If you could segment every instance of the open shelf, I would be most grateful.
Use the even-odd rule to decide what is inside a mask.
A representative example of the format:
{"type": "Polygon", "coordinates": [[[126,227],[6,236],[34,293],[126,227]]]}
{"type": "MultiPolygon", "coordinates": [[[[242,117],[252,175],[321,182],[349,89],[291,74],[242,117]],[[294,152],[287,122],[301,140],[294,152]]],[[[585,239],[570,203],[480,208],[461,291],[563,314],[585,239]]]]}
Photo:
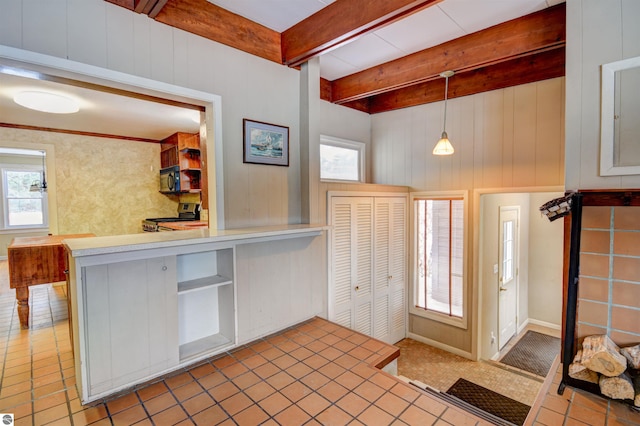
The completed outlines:
{"type": "Polygon", "coordinates": [[[218,347],[232,343],[230,339],[221,334],[216,334],[183,344],[179,346],[179,355],[180,363],[190,358],[209,352],[218,347]]]}
{"type": "Polygon", "coordinates": [[[178,282],[178,294],[182,294],[202,289],[207,288],[225,285],[229,285],[233,283],[231,278],[225,276],[219,275],[210,276],[186,281],[178,282]]]}

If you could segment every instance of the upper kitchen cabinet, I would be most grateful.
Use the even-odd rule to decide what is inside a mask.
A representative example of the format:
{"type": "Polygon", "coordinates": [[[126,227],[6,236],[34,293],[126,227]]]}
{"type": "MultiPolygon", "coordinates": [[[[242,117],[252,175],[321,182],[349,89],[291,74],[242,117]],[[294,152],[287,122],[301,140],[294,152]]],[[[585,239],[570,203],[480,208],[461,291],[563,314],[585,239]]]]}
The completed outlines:
{"type": "Polygon", "coordinates": [[[178,132],[161,141],[161,168],[164,170],[173,168],[176,176],[172,175],[172,179],[177,180],[171,185],[172,191],[167,191],[161,188],[161,192],[200,192],[202,189],[202,166],[199,134],[194,134],[178,132]]]}

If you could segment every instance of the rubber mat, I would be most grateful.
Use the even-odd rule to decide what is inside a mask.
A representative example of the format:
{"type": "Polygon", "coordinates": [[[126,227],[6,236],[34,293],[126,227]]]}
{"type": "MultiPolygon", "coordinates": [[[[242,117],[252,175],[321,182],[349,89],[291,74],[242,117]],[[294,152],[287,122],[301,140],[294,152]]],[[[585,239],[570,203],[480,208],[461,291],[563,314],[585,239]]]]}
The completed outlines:
{"type": "Polygon", "coordinates": [[[533,331],[527,331],[527,333],[516,343],[512,349],[499,360],[499,362],[544,377],[548,374],[550,368],[555,358],[560,352],[560,339],[533,331]]]}
{"type": "Polygon", "coordinates": [[[460,378],[454,384],[446,393],[454,396],[465,402],[508,422],[519,426],[523,425],[530,409],[528,405],[519,402],[464,379],[460,378]]]}

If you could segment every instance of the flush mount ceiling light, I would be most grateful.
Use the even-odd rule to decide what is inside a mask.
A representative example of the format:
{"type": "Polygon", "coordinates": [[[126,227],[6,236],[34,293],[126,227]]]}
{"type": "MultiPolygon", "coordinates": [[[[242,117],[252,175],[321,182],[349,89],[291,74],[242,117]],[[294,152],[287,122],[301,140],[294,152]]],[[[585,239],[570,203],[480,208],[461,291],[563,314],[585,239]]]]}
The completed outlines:
{"type": "Polygon", "coordinates": [[[61,114],[65,114],[74,113],[79,111],[79,106],[76,101],[68,97],[52,93],[39,91],[24,91],[17,93],[14,97],[14,102],[24,107],[43,112],[61,114]]]}
{"type": "Polygon", "coordinates": [[[449,70],[441,73],[440,76],[445,78],[445,89],[444,108],[444,112],[443,131],[440,139],[437,143],[433,150],[433,155],[451,155],[454,153],[454,149],[449,140],[446,131],[446,121],[448,90],[448,78],[454,75],[454,71],[449,70]]]}

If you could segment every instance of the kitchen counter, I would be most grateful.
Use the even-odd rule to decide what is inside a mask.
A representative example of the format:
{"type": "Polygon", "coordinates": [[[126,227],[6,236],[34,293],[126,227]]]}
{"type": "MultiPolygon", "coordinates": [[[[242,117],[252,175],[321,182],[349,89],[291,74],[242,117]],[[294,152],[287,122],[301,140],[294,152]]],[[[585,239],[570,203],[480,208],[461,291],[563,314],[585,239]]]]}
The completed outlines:
{"type": "Polygon", "coordinates": [[[168,232],[148,232],[140,234],[63,240],[69,252],[69,293],[77,386],[82,403],[88,403],[192,364],[323,312],[324,277],[321,259],[325,248],[321,237],[327,227],[321,225],[287,225],[256,228],[225,230],[202,229],[168,232]]]}
{"type": "Polygon", "coordinates": [[[66,239],[62,242],[73,258],[114,253],[120,253],[158,248],[168,248],[215,242],[221,242],[247,240],[255,242],[299,237],[309,235],[318,235],[328,227],[322,225],[296,224],[249,228],[245,228],[222,230],[203,228],[170,232],[156,232],[135,234],[74,239],[66,239]]]}
{"type": "Polygon", "coordinates": [[[159,222],[157,226],[175,230],[175,231],[184,230],[203,229],[208,228],[208,221],[184,221],[182,222],[159,222]]]}

